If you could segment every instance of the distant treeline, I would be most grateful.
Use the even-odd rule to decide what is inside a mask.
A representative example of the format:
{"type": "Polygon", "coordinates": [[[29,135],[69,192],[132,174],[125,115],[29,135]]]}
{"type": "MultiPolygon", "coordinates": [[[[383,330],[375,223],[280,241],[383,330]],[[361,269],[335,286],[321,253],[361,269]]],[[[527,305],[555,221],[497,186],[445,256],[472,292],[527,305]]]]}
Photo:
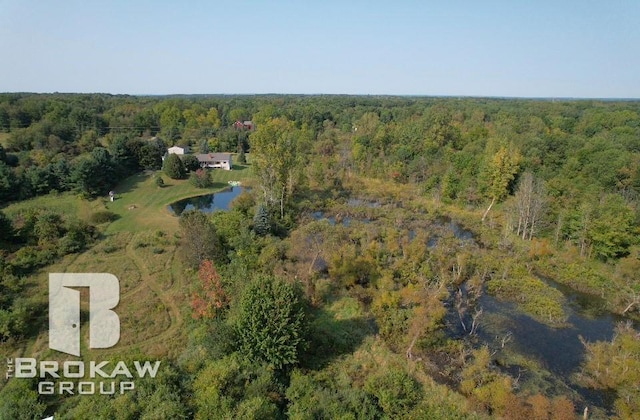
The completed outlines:
{"type": "Polygon", "coordinates": [[[4,148],[0,152],[0,201],[22,199],[56,190],[74,190],[90,197],[106,193],[120,179],[142,169],[159,169],[164,148],[173,144],[190,145],[197,152],[251,152],[252,135],[276,119],[290,122],[293,131],[313,142],[310,150],[304,150],[308,164],[306,176],[315,182],[338,182],[350,173],[422,185],[425,192],[445,201],[479,208],[495,202],[513,206],[514,223],[531,237],[534,231],[556,239],[573,241],[584,253],[606,258],[624,255],[636,235],[640,214],[637,203],[640,190],[640,101],[490,99],[324,95],[320,96],[280,95],[231,96],[219,95],[165,96],[135,96],[96,94],[5,94],[0,95],[0,134],[4,148]],[[525,175],[542,205],[538,214],[518,214],[524,201],[510,203],[525,175]],[[254,131],[235,122],[253,121],[254,131]],[[593,245],[606,243],[605,249],[593,245]]]}

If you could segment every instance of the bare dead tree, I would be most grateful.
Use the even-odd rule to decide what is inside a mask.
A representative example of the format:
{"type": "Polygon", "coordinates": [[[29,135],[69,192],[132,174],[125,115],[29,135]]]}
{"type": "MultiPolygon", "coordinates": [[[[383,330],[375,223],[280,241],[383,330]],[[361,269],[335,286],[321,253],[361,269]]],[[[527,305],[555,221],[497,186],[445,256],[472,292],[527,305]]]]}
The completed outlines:
{"type": "Polygon", "coordinates": [[[546,199],[545,195],[544,186],[541,181],[535,179],[531,172],[525,172],[520,182],[515,196],[518,219],[516,234],[522,238],[531,240],[535,233],[535,230],[545,206],[546,199]]]}
{"type": "Polygon", "coordinates": [[[457,314],[458,312],[460,322],[462,327],[465,332],[467,331],[466,325],[464,322],[464,316],[465,314],[467,309],[463,298],[461,289],[459,287],[458,289],[455,296],[456,306],[457,314]]]}
{"type": "Polygon", "coordinates": [[[413,338],[411,342],[409,347],[406,352],[406,357],[411,360],[413,360],[414,357],[412,351],[415,344],[420,334],[418,333],[416,333],[413,338]]]}
{"type": "Polygon", "coordinates": [[[640,293],[638,293],[632,289],[631,294],[632,292],[631,301],[622,313],[623,315],[630,310],[636,305],[640,305],[640,293]]]}
{"type": "Polygon", "coordinates": [[[513,333],[510,331],[502,337],[501,342],[501,348],[504,348],[506,344],[507,343],[511,341],[513,333]]]}
{"type": "Polygon", "coordinates": [[[473,335],[476,334],[479,324],[478,320],[480,316],[481,316],[483,312],[483,308],[481,306],[478,310],[477,308],[475,312],[472,316],[472,325],[470,330],[469,335],[473,335]]]}

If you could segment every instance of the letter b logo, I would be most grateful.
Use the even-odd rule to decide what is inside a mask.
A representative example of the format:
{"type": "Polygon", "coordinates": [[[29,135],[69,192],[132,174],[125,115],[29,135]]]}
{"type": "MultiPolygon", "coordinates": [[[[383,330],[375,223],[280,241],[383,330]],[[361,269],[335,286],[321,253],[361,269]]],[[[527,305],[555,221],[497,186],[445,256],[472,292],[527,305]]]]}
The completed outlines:
{"type": "Polygon", "coordinates": [[[89,340],[90,348],[108,348],[113,346],[119,341],[120,333],[119,316],[111,310],[119,303],[119,281],[114,275],[107,273],[49,273],[49,348],[80,357],[80,292],[74,287],[89,287],[89,315],[90,335],[89,340]]]}

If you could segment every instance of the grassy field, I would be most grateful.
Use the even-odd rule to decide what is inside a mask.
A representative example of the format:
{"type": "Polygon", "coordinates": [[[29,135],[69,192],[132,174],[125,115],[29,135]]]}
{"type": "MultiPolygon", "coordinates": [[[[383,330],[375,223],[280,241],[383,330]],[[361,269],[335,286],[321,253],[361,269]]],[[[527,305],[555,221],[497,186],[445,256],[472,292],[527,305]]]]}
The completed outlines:
{"type": "Polygon", "coordinates": [[[137,232],[157,228],[161,228],[169,232],[174,232],[177,228],[178,219],[166,208],[169,204],[184,198],[211,193],[229,187],[228,181],[239,181],[246,183],[251,175],[250,167],[246,166],[234,165],[233,171],[215,170],[211,171],[214,184],[213,188],[206,189],[197,188],[191,185],[188,180],[173,180],[163,175],[165,186],[161,188],[155,184],[155,173],[148,172],[130,177],[114,189],[117,199],[113,202],[109,202],[107,198],[102,199],[104,208],[117,214],[120,218],[111,224],[107,229],[106,233],[111,233],[123,231],[130,232],[137,232]]]}
{"type": "MultiPolygon", "coordinates": [[[[214,192],[227,187],[230,180],[240,181],[244,184],[251,183],[251,171],[249,166],[235,166],[233,171],[214,170],[211,175],[216,185],[209,189],[194,188],[187,180],[172,180],[163,175],[166,185],[160,189],[155,183],[156,172],[147,172],[132,176],[116,187],[117,199],[112,203],[105,197],[89,201],[69,193],[48,195],[12,204],[1,210],[10,216],[28,207],[48,208],[88,220],[92,212],[107,209],[120,217],[110,224],[101,226],[102,238],[90,248],[79,254],[68,255],[58,262],[31,275],[28,293],[32,304],[45,308],[48,301],[48,272],[105,272],[114,274],[120,281],[120,302],[116,310],[121,320],[121,335],[119,343],[110,350],[83,349],[82,358],[90,360],[135,352],[156,356],[170,356],[178,354],[185,340],[183,324],[189,315],[188,302],[190,298],[193,273],[185,271],[177,254],[179,240],[176,235],[179,220],[167,208],[168,204],[183,198],[214,192]]],[[[56,353],[48,349],[46,334],[46,319],[42,319],[42,329],[37,336],[4,347],[1,357],[56,357],[56,353]]],[[[83,334],[88,337],[88,327],[83,325],[83,334]]]]}

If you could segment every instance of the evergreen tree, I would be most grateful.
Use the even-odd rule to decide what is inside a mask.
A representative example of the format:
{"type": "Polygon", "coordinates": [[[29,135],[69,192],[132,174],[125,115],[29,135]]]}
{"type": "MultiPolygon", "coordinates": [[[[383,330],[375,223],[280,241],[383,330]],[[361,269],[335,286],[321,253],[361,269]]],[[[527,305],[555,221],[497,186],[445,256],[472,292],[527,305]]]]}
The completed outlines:
{"type": "Polygon", "coordinates": [[[183,155],[182,159],[181,157],[183,163],[186,170],[190,172],[196,171],[201,168],[200,167],[200,163],[195,155],[187,154],[188,155],[183,155]]]}
{"type": "Polygon", "coordinates": [[[276,369],[297,363],[299,354],[305,344],[304,332],[305,320],[302,304],[297,294],[292,286],[280,279],[270,276],[259,276],[249,285],[240,302],[240,308],[239,321],[236,329],[242,354],[247,356],[251,360],[258,362],[264,362],[276,369]]]}
{"type": "Polygon", "coordinates": [[[244,150],[241,148],[238,154],[238,163],[242,164],[246,164],[246,158],[244,150]]]}
{"type": "Polygon", "coordinates": [[[265,206],[261,204],[257,207],[254,219],[254,231],[259,235],[263,236],[269,234],[271,229],[269,215],[265,206]]]}
{"type": "Polygon", "coordinates": [[[173,179],[184,179],[186,176],[186,169],[182,161],[178,155],[174,154],[169,154],[165,159],[163,167],[163,170],[166,175],[173,179]]]}

